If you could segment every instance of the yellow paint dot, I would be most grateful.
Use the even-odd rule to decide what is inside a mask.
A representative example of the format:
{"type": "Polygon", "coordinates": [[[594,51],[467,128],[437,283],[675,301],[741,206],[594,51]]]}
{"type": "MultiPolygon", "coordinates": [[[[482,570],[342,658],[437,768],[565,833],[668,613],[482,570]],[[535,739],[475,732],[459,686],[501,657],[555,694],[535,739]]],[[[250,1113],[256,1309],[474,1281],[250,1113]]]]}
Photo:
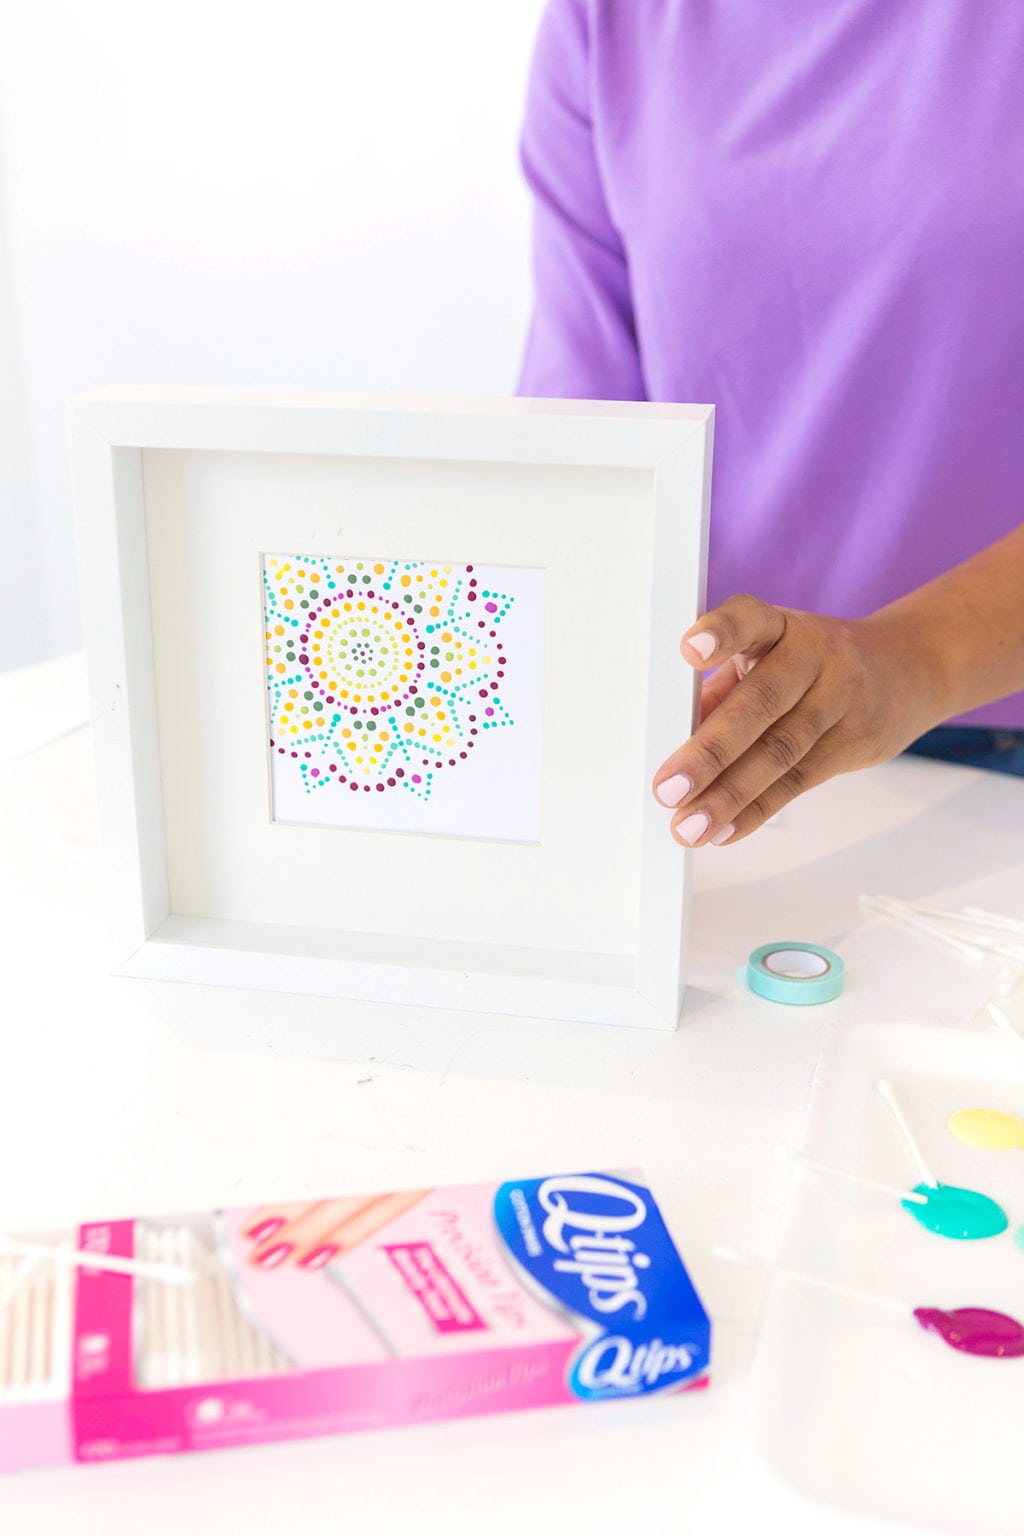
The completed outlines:
{"type": "Polygon", "coordinates": [[[405,733],[413,733],[414,728],[411,722],[407,722],[404,726],[405,733]]]}
{"type": "Polygon", "coordinates": [[[440,610],[438,606],[434,605],[429,610],[430,616],[435,617],[439,615],[440,610]]]}
{"type": "Polygon", "coordinates": [[[442,635],[442,641],[446,643],[450,643],[453,637],[451,632],[446,631],[442,635]]]}
{"type": "Polygon", "coordinates": [[[298,727],[293,724],[290,728],[291,734],[298,734],[298,727]]]}
{"type": "Polygon", "coordinates": [[[383,564],[378,563],[373,566],[374,574],[382,574],[384,570],[383,564]]]}
{"type": "Polygon", "coordinates": [[[358,601],[356,606],[359,611],[365,610],[365,603],[362,601],[358,601]]]}
{"type": "Polygon", "coordinates": [[[274,627],[274,634],[279,637],[284,634],[284,627],[279,625],[274,627]]]}
{"type": "Polygon", "coordinates": [[[286,598],[283,604],[284,608],[290,610],[294,608],[294,602],[290,598],[286,598]]]}
{"type": "Polygon", "coordinates": [[[325,722],[323,717],[317,716],[315,722],[318,728],[323,728],[325,722]]]}
{"type": "Polygon", "coordinates": [[[402,586],[407,587],[410,585],[411,579],[408,574],[401,575],[400,581],[402,586]]]}
{"type": "Polygon", "coordinates": [[[447,683],[451,682],[452,678],[452,673],[445,671],[440,674],[442,682],[447,683]]]}
{"type": "Polygon", "coordinates": [[[431,739],[435,742],[440,742],[441,738],[440,734],[434,734],[431,739]]]}
{"type": "Polygon", "coordinates": [[[387,742],[390,738],[390,733],[384,730],[381,734],[381,742],[387,742]]]}
{"type": "Polygon", "coordinates": [[[275,670],[279,673],[284,673],[286,669],[284,664],[278,663],[275,670]]]}
{"type": "Polygon", "coordinates": [[[431,577],[435,578],[438,576],[438,572],[436,569],[431,571],[431,577]]]}

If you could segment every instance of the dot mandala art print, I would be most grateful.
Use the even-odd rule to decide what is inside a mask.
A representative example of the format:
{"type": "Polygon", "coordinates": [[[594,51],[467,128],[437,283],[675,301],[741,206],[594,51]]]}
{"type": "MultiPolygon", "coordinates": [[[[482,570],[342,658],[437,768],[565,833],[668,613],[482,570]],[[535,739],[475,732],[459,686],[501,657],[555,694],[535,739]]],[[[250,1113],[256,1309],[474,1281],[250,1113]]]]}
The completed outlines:
{"type": "Polygon", "coordinates": [[[275,820],[534,840],[539,834],[539,752],[543,630],[543,572],[513,568],[358,558],[268,554],[262,560],[270,757],[275,820]]]}

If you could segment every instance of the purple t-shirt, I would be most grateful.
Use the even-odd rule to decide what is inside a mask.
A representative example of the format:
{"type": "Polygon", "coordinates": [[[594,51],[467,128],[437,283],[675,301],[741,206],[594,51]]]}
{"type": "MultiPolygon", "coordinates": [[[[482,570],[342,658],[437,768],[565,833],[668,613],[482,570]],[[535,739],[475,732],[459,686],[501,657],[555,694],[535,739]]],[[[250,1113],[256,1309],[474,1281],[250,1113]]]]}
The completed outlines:
{"type": "MultiPolygon", "coordinates": [[[[540,25],[522,140],[523,167],[535,197],[536,303],[518,392],[535,396],[713,402],[716,410],[709,603],[744,589],[774,603],[843,616],[865,615],[978,551],[1024,519],[1024,0],[551,0],[540,25]]],[[[1024,693],[961,718],[970,723],[1024,727],[1024,693]]]]}

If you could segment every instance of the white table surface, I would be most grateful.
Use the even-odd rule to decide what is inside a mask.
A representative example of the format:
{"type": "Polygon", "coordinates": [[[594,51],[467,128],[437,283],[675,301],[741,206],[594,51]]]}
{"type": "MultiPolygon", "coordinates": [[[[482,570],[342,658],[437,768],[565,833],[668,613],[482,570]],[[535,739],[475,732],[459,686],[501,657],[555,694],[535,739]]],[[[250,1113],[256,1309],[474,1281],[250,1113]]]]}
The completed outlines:
{"type": "MultiPolygon", "coordinates": [[[[26,1536],[81,1530],[121,1533],[375,1533],[564,1532],[571,1536],[784,1531],[793,1536],[896,1531],[808,1503],[781,1485],[757,1459],[746,1430],[747,1384],[765,1277],[713,1258],[716,1244],[771,1255],[788,1172],[772,1148],[795,1141],[823,1029],[834,1022],[969,1018],[994,983],[999,965],[974,966],[921,937],[858,914],[860,891],[1015,911],[1024,890],[1024,781],[911,759],[833,781],[785,810],[776,823],[736,848],[698,853],[689,990],[680,1031],[666,1034],[123,980],[108,976],[88,731],[82,728],[0,765],[0,965],[0,1221],[9,1228],[366,1190],[513,1176],[585,1167],[644,1166],[714,1321],[712,1388],[680,1398],[556,1409],[220,1453],[16,1474],[0,1481],[0,1530],[26,1536]],[[755,945],[786,937],[837,947],[847,963],[846,992],[833,1004],[798,1010],[765,1003],[737,985],[735,970],[755,945]]],[[[0,679],[0,718],[28,741],[46,734],[20,712],[36,709],[66,729],[82,696],[79,659],[0,679]]]]}

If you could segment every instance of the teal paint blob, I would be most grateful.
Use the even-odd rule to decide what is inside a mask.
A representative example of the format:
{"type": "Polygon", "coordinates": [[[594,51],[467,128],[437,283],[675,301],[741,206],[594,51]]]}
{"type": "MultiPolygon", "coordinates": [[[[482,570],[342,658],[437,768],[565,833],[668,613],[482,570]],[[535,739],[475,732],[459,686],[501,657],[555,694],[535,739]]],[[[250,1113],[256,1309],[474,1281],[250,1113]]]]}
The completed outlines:
{"type": "Polygon", "coordinates": [[[993,1200],[977,1191],[941,1183],[936,1186],[916,1184],[914,1192],[926,1196],[926,1204],[903,1199],[902,1206],[920,1225],[937,1234],[955,1240],[978,1240],[998,1235],[1007,1229],[1009,1222],[1005,1211],[993,1200]]]}
{"type": "Polygon", "coordinates": [[[1024,1250],[1024,1224],[1017,1229],[1015,1236],[1016,1245],[1022,1250],[1024,1250]]]}

